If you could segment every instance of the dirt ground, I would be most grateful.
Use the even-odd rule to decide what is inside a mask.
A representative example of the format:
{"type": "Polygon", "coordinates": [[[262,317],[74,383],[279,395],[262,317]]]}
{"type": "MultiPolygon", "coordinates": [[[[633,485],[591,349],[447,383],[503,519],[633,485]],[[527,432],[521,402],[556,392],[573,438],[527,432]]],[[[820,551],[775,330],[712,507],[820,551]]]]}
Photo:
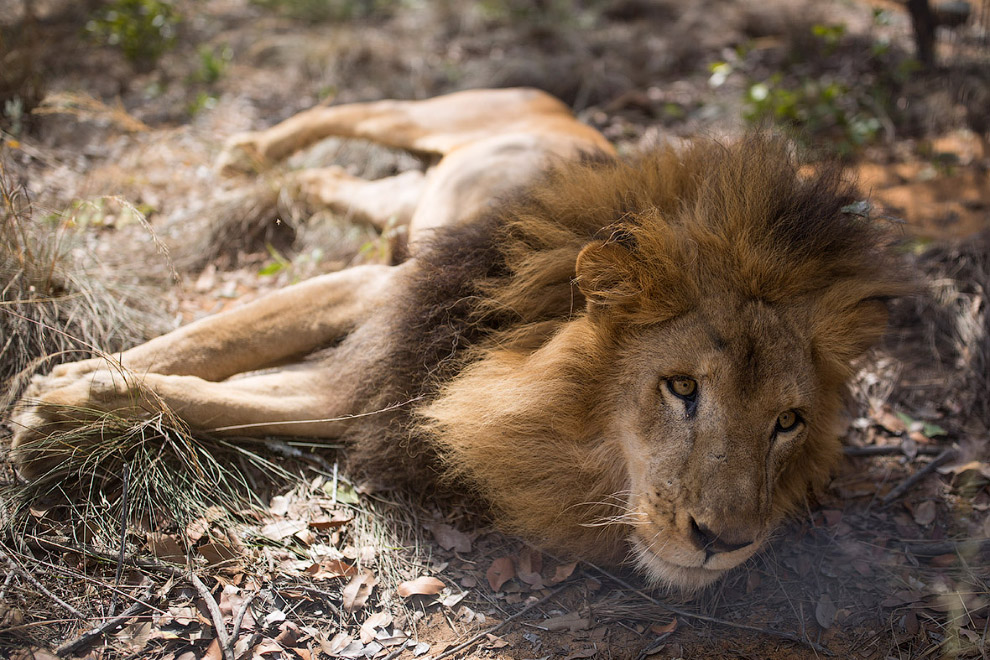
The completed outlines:
{"type": "MultiPolygon", "coordinates": [[[[227,638],[239,658],[818,658],[984,658],[990,655],[990,173],[989,2],[974,1],[968,25],[940,31],[941,69],[923,72],[910,66],[910,22],[897,2],[778,0],[759,5],[739,1],[451,0],[175,0],[175,36],[156,63],[134,62],[95,35],[92,21],[112,3],[95,0],[0,0],[0,166],[6,194],[30,200],[30,221],[71,235],[65,257],[86,264],[86,275],[129,292],[119,299],[143,314],[140,335],[150,336],[312,275],[390,258],[388,238],[353,220],[295,204],[281,180],[287,170],[335,162],[364,177],[379,177],[422,165],[411,156],[330,139],[253,178],[222,178],[212,166],[226,138],[240,131],[267,127],[317,103],[425,97],[470,87],[528,85],[548,89],[627,153],[665,139],[739,135],[761,101],[773,101],[772,120],[803,126],[812,150],[845,157],[868,199],[903,228],[905,258],[914,260],[927,293],[895,304],[890,335],[863,365],[850,391],[845,440],[848,456],[829,488],[756,559],[692,600],[651,590],[634,574],[542,554],[496,532],[466,502],[365,491],[337,472],[333,454],[292,443],[274,443],[298,478],[263,488],[265,509],[246,512],[234,522],[208,512],[179,529],[137,521],[118,539],[90,529],[80,509],[38,501],[17,524],[5,524],[1,546],[8,569],[0,590],[0,657],[221,658],[227,638]],[[834,82],[839,98],[820,92],[825,80],[834,82]],[[102,634],[84,639],[85,631],[108,621],[102,634]]],[[[121,345],[141,338],[121,333],[121,345]]]]}

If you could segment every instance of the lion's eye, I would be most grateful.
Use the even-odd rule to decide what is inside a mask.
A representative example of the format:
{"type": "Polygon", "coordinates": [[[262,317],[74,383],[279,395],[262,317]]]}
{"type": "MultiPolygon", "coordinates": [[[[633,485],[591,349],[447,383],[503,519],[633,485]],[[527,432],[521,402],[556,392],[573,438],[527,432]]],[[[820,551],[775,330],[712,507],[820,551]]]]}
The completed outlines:
{"type": "Polygon", "coordinates": [[[685,377],[677,377],[667,380],[668,389],[675,395],[684,399],[693,399],[697,393],[697,382],[691,378],[685,377]]]}
{"type": "Polygon", "coordinates": [[[800,418],[796,411],[792,410],[784,411],[778,416],[776,424],[776,430],[779,432],[787,432],[794,429],[798,425],[800,418]]]}

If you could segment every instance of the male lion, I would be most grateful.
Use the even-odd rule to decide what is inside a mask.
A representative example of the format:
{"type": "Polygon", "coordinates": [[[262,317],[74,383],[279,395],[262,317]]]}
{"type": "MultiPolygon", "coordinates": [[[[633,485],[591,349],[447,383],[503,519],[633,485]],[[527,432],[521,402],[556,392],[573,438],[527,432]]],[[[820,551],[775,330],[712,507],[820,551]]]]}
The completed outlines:
{"type": "Polygon", "coordinates": [[[877,226],[846,209],[854,197],[833,170],[800,176],[782,141],[756,135],[731,146],[704,140],[679,150],[665,147],[624,162],[601,135],[576,120],[562,103],[537,90],[472,90],[424,101],[387,101],[311,109],[265,131],[238,136],[221,159],[227,170],[270,163],[326,136],[354,137],[437,157],[428,171],[368,182],[332,169],[298,174],[301,191],[331,206],[349,208],[381,224],[396,216],[408,223],[410,257],[398,266],[366,265],[311,279],[234,310],[195,322],[121,354],[118,366],[99,358],[63,365],[34,380],[12,418],[14,455],[25,475],[36,474],[52,462],[35,443],[86,408],[142,414],[146,394],[164,402],[194,429],[216,434],[330,437],[349,440],[351,470],[387,482],[422,480],[441,474],[481,496],[503,528],[541,546],[594,560],[619,562],[631,556],[650,580],[685,590],[700,588],[753,555],[785,514],[799,506],[809,489],[822,485],[840,454],[836,423],[850,364],[880,336],[886,323],[885,299],[905,292],[904,276],[877,226]]]}

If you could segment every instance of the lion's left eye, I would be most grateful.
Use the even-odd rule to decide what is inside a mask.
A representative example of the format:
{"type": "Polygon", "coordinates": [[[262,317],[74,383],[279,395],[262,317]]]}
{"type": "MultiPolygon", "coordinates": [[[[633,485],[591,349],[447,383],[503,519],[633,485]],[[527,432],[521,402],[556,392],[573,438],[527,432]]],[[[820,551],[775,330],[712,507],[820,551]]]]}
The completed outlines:
{"type": "Polygon", "coordinates": [[[787,432],[793,430],[799,423],[801,419],[797,412],[793,410],[788,410],[779,415],[776,422],[776,432],[787,432]]]}

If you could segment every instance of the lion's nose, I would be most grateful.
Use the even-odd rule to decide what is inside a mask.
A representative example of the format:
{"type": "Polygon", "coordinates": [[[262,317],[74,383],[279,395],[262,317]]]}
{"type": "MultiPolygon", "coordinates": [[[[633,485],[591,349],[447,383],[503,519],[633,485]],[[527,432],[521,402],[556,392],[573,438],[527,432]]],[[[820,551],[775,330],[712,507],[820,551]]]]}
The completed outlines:
{"type": "Polygon", "coordinates": [[[691,516],[690,523],[690,530],[692,542],[701,550],[704,550],[709,557],[714,554],[730,552],[744,548],[755,542],[753,538],[739,542],[731,542],[725,538],[721,537],[707,526],[700,524],[691,516]]]}

